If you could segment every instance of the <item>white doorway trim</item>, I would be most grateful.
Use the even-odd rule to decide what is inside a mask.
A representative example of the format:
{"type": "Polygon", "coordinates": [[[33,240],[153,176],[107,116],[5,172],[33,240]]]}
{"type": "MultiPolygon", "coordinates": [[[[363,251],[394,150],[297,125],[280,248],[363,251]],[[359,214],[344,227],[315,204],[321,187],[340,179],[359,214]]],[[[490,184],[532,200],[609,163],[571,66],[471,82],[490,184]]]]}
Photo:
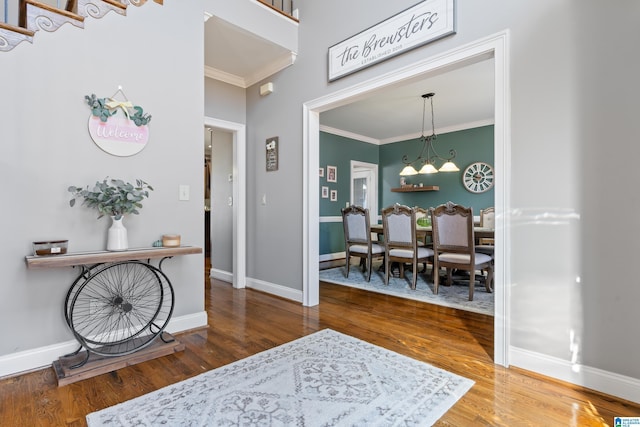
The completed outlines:
{"type": "Polygon", "coordinates": [[[233,276],[232,283],[234,288],[244,288],[246,284],[246,134],[245,125],[238,123],[207,117],[205,117],[204,122],[205,126],[217,128],[233,133],[233,165],[232,169],[233,179],[232,191],[233,195],[233,229],[232,233],[233,247],[233,276]]]}
{"type": "Polygon", "coordinates": [[[494,62],[495,104],[494,119],[494,158],[496,174],[495,191],[496,225],[496,247],[494,341],[494,363],[509,367],[510,325],[509,285],[511,281],[510,228],[508,214],[510,210],[510,155],[511,139],[510,135],[509,30],[501,32],[358,84],[303,104],[303,185],[305,189],[303,212],[303,304],[308,306],[319,305],[319,250],[318,246],[319,230],[319,180],[317,172],[319,168],[319,113],[347,104],[369,92],[411,80],[493,58],[494,62]]]}

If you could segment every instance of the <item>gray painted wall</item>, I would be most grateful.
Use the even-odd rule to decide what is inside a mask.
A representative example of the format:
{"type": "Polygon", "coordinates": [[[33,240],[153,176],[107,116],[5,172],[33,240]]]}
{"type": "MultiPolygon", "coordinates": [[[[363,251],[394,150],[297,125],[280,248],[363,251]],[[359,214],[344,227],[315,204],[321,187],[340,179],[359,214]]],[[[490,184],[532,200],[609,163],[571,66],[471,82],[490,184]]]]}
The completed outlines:
{"type": "Polygon", "coordinates": [[[242,88],[222,82],[208,78],[204,78],[205,102],[205,115],[208,117],[242,124],[246,123],[246,90],[242,88]]]}
{"type": "MultiPolygon", "coordinates": [[[[0,221],[3,225],[3,243],[0,247],[0,269],[3,275],[0,286],[0,356],[74,340],[62,316],[65,294],[79,270],[70,268],[27,270],[23,257],[32,253],[31,241],[53,238],[69,238],[71,251],[103,250],[106,246],[106,233],[110,218],[96,219],[96,213],[79,206],[70,209],[68,186],[92,184],[108,176],[127,180],[144,179],[155,188],[138,216],[132,215],[125,218],[130,247],[149,246],[164,233],[180,233],[185,245],[203,246],[202,119],[204,115],[202,7],[200,1],[186,2],[167,1],[163,7],[151,1],[140,8],[129,6],[126,17],[112,13],[99,20],[87,19],[84,30],[66,24],[55,33],[37,32],[33,45],[23,43],[11,51],[0,54],[0,92],[4,106],[0,121],[0,177],[3,207],[0,211],[0,221]],[[115,157],[104,152],[93,143],[86,129],[90,111],[83,96],[94,93],[100,97],[111,97],[120,85],[130,101],[152,115],[149,144],[139,154],[129,157],[115,157]],[[190,201],[178,201],[179,184],[190,185],[190,201]]],[[[176,291],[175,317],[204,313],[203,274],[203,255],[188,255],[167,260],[163,266],[176,291]]]]}
{"type": "Polygon", "coordinates": [[[504,30],[510,30],[511,144],[511,266],[511,345],[571,363],[574,356],[576,363],[640,379],[640,365],[636,360],[640,345],[636,337],[636,305],[640,298],[640,289],[627,273],[638,250],[637,226],[638,198],[629,197],[636,193],[635,181],[627,176],[640,156],[640,145],[634,143],[640,121],[633,118],[640,89],[635,82],[640,70],[640,59],[634,53],[640,30],[637,24],[640,12],[636,4],[618,0],[608,3],[605,14],[601,2],[567,1],[514,2],[457,0],[457,34],[411,51],[331,83],[327,82],[327,48],[416,3],[412,0],[377,2],[374,8],[368,0],[300,2],[300,53],[295,64],[272,78],[275,93],[260,99],[257,85],[247,90],[248,156],[248,264],[250,277],[301,290],[303,257],[302,244],[302,103],[504,30]],[[262,141],[273,135],[280,136],[280,172],[265,173],[262,141]],[[265,207],[258,203],[262,194],[267,194],[269,202],[265,207]],[[602,207],[616,206],[605,214],[602,207]]]}

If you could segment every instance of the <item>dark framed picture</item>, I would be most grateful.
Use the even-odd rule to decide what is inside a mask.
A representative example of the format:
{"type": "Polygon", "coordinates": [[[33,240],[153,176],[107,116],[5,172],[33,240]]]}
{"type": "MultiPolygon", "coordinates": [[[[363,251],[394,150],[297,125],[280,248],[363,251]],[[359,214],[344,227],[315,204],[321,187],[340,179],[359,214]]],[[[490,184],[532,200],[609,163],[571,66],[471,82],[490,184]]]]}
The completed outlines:
{"type": "Polygon", "coordinates": [[[278,171],[278,137],[267,138],[265,145],[266,149],[266,171],[278,171]]]}
{"type": "Polygon", "coordinates": [[[337,201],[337,190],[331,190],[330,193],[330,201],[337,201]]]}

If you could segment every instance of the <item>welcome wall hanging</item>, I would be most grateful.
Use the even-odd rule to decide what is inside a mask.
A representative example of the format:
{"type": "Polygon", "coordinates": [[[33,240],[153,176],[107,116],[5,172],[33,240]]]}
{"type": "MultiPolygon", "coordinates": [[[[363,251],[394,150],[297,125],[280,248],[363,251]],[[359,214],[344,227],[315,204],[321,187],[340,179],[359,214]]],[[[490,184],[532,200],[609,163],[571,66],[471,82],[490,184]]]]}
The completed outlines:
{"type": "Polygon", "coordinates": [[[142,107],[135,105],[129,101],[120,87],[117,92],[109,98],[99,98],[94,94],[85,96],[85,100],[91,109],[88,125],[89,133],[93,141],[104,151],[115,156],[129,156],[137,154],[146,146],[149,138],[149,129],[148,125],[152,116],[144,112],[142,107]],[[117,99],[118,95],[122,99],[117,99]]]}
{"type": "Polygon", "coordinates": [[[332,81],[349,74],[407,51],[455,33],[455,0],[425,0],[360,33],[329,48],[328,57],[328,80],[332,81]]]}

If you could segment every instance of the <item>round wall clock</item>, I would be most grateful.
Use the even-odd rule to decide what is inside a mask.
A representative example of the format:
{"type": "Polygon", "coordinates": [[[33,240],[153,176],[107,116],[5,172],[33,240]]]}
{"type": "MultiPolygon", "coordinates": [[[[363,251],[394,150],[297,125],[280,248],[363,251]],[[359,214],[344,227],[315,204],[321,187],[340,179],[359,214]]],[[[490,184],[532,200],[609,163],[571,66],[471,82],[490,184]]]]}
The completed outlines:
{"type": "Polygon", "coordinates": [[[464,171],[462,177],[465,188],[472,193],[482,193],[487,191],[493,187],[494,183],[494,174],[492,166],[483,162],[476,162],[469,165],[464,171]]]}

